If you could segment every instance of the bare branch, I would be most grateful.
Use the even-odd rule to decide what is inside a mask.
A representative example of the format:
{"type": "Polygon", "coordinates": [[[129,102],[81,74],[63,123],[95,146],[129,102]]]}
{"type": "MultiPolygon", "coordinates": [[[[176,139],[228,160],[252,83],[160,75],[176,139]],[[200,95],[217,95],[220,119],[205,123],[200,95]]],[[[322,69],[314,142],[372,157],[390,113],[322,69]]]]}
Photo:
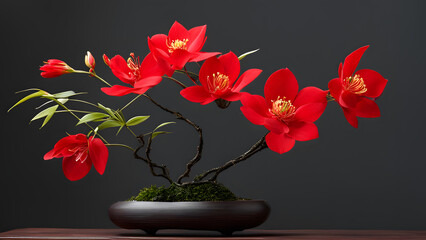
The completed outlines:
{"type": "Polygon", "coordinates": [[[238,157],[227,162],[223,165],[209,170],[196,177],[195,182],[197,182],[201,181],[209,175],[213,173],[215,174],[209,179],[206,181],[216,181],[217,178],[220,173],[241,162],[247,159],[256,153],[266,148],[267,148],[267,146],[265,140],[265,136],[264,136],[256,142],[248,151],[238,157]]]}

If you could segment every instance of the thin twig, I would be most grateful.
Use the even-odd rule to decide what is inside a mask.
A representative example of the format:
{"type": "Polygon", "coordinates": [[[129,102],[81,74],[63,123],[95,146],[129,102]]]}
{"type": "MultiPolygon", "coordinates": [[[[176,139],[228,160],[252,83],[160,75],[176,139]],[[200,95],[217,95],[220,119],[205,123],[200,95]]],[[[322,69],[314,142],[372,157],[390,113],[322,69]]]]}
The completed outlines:
{"type": "Polygon", "coordinates": [[[185,73],[188,77],[189,78],[196,84],[196,82],[197,80],[191,77],[187,70],[186,66],[184,66],[185,73]]]}
{"type": "Polygon", "coordinates": [[[139,155],[138,152],[141,148],[142,149],[145,144],[145,141],[143,140],[143,136],[139,136],[138,139],[139,139],[141,143],[139,147],[135,149],[134,153],[134,157],[137,159],[145,161],[148,165],[152,174],[155,176],[163,177],[163,178],[167,179],[169,183],[173,183],[173,182],[170,177],[169,172],[166,166],[162,165],[161,166],[154,163],[152,161],[149,156],[150,148],[151,148],[152,136],[150,137],[146,152],[147,157],[145,158],[139,155]],[[163,173],[156,173],[154,169],[155,168],[159,168],[162,172],[163,173]]]}
{"type": "Polygon", "coordinates": [[[187,86],[178,80],[172,77],[170,77],[166,75],[164,77],[173,81],[179,85],[184,89],[188,87],[187,86]]]}
{"type": "Polygon", "coordinates": [[[193,181],[199,182],[208,176],[209,174],[214,173],[214,174],[211,178],[207,180],[212,182],[216,181],[217,178],[220,173],[229,168],[247,159],[256,153],[266,148],[267,148],[267,146],[265,140],[265,136],[264,136],[256,142],[248,151],[238,157],[227,162],[223,165],[222,166],[211,169],[196,177],[197,178],[193,181]]]}
{"type": "Polygon", "coordinates": [[[145,94],[143,95],[150,100],[153,103],[165,111],[175,115],[177,119],[179,119],[184,121],[190,125],[198,132],[199,136],[199,143],[197,147],[197,152],[195,156],[187,163],[185,172],[181,175],[179,177],[177,181],[178,185],[179,184],[181,183],[183,178],[188,177],[193,166],[201,159],[203,147],[203,140],[202,129],[197,125],[190,120],[184,117],[178,112],[176,112],[165,107],[161,105],[154,100],[149,96],[145,94]]]}

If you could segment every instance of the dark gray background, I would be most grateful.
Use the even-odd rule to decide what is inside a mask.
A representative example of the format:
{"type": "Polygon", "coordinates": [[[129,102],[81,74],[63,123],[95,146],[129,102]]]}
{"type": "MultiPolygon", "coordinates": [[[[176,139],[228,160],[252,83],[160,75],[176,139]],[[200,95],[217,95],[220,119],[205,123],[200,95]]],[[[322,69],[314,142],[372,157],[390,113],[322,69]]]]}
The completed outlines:
{"type": "MultiPolygon", "coordinates": [[[[367,44],[371,44],[357,69],[372,68],[390,80],[383,95],[378,101],[383,116],[376,119],[360,119],[359,130],[348,125],[337,103],[331,102],[317,124],[321,138],[308,142],[298,142],[290,152],[282,155],[266,150],[223,174],[219,180],[240,196],[265,199],[272,207],[270,218],[260,227],[267,229],[315,228],[320,229],[426,229],[426,164],[424,152],[426,81],[424,77],[426,49],[426,1],[335,1],[3,1],[0,5],[1,44],[1,132],[2,136],[0,168],[0,231],[14,228],[37,227],[114,228],[107,215],[108,205],[137,193],[138,189],[153,184],[162,185],[165,181],[151,176],[146,166],[134,159],[128,149],[110,148],[110,156],[105,174],[101,176],[93,170],[82,181],[70,182],[63,176],[60,159],[43,161],[42,157],[67,132],[74,134],[87,130],[83,127],[74,128],[76,121],[66,114],[55,115],[50,123],[39,131],[40,121],[27,124],[37,111],[33,109],[42,103],[38,100],[29,102],[7,114],[6,110],[23,96],[13,94],[19,90],[36,87],[52,92],[70,90],[90,92],[83,99],[100,102],[113,108],[122,107],[132,96],[119,98],[106,96],[98,90],[103,85],[95,79],[80,75],[43,80],[38,69],[44,59],[56,58],[64,60],[76,69],[84,69],[84,54],[89,49],[96,57],[98,73],[113,83],[119,83],[102,61],[101,54],[129,56],[130,51],[144,57],[148,52],[146,37],[167,32],[176,19],[188,28],[206,24],[208,40],[202,50],[241,53],[260,47],[259,52],[242,61],[242,70],[256,67],[265,70],[245,91],[263,95],[263,86],[268,76],[280,68],[288,67],[295,74],[301,87],[313,85],[325,89],[329,80],[337,76],[338,64],[352,51],[367,44]]],[[[240,103],[234,103],[224,111],[212,104],[204,106],[186,101],[178,93],[179,87],[165,79],[161,84],[150,91],[151,95],[170,108],[177,109],[205,129],[205,149],[203,161],[194,168],[195,172],[218,165],[243,152],[267,131],[263,127],[251,124],[239,111],[240,103]]],[[[197,137],[193,130],[184,124],[180,123],[166,128],[174,133],[160,138],[154,147],[154,158],[174,169],[173,176],[183,171],[184,163],[194,154],[197,137]]],[[[142,99],[127,109],[126,114],[151,114],[152,118],[135,130],[146,133],[161,122],[174,120],[171,116],[160,111],[142,99]]],[[[132,145],[129,134],[124,131],[113,142],[126,141],[132,145]]],[[[116,133],[107,130],[106,136],[113,140],[116,133]]]]}

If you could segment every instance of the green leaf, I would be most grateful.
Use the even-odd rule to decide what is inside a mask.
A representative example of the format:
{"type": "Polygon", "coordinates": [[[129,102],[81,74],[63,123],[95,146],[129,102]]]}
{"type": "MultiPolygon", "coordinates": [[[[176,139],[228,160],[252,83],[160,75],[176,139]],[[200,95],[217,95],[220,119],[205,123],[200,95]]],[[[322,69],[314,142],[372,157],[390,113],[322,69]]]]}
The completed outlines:
{"type": "Polygon", "coordinates": [[[161,134],[167,134],[172,132],[160,131],[156,131],[158,132],[153,132],[152,135],[151,139],[152,138],[153,139],[157,136],[161,134]]]}
{"type": "Polygon", "coordinates": [[[29,121],[32,121],[45,117],[53,112],[53,113],[57,110],[58,106],[59,105],[55,105],[55,106],[50,107],[40,112],[29,121]]]}
{"type": "Polygon", "coordinates": [[[238,59],[241,60],[247,56],[256,52],[260,50],[261,49],[255,49],[257,50],[253,50],[245,53],[239,56],[238,59]]]}
{"type": "Polygon", "coordinates": [[[98,130],[102,130],[107,128],[116,127],[122,126],[123,125],[118,122],[114,120],[108,120],[106,121],[105,121],[99,125],[97,126],[98,130]]]}
{"type": "Polygon", "coordinates": [[[121,125],[116,134],[117,136],[121,130],[124,126],[125,125],[121,125]]]}
{"type": "Polygon", "coordinates": [[[116,116],[118,120],[124,124],[126,123],[124,116],[121,111],[117,110],[119,111],[114,111],[114,115],[116,116]]]}
{"type": "MultiPolygon", "coordinates": [[[[34,109],[39,109],[50,103],[55,102],[52,100],[50,100],[37,107],[34,109]]],[[[64,104],[70,99],[65,98],[63,99],[58,99],[56,100],[62,104],[64,104]]]]}
{"type": "Polygon", "coordinates": [[[147,120],[150,116],[137,116],[135,117],[134,117],[128,120],[126,123],[127,126],[132,126],[137,125],[147,120]]]}
{"type": "Polygon", "coordinates": [[[33,93],[23,98],[11,107],[8,111],[8,112],[18,105],[32,98],[39,97],[44,96],[42,95],[47,95],[48,93],[42,90],[40,90],[38,91],[33,93]]]}
{"type": "Polygon", "coordinates": [[[151,139],[153,139],[157,136],[161,134],[164,134],[169,133],[171,132],[159,131],[155,131],[158,129],[164,126],[175,123],[176,122],[165,122],[159,125],[153,130],[151,135],[151,139]]]}
{"type": "Polygon", "coordinates": [[[119,120],[112,110],[110,108],[106,107],[99,103],[98,104],[99,108],[100,108],[110,115],[113,119],[119,120]]]}
{"type": "Polygon", "coordinates": [[[39,128],[42,128],[51,118],[53,116],[59,105],[55,105],[55,106],[50,107],[46,109],[45,109],[39,113],[30,120],[32,121],[45,117],[45,119],[41,127],[39,128]]]}
{"type": "Polygon", "coordinates": [[[110,116],[104,113],[96,112],[92,112],[94,113],[91,113],[84,115],[76,125],[80,125],[80,124],[89,122],[105,118],[109,117],[110,116]]]}
{"type": "Polygon", "coordinates": [[[158,129],[164,126],[175,123],[177,122],[165,122],[161,124],[156,127],[153,131],[154,132],[158,129]]]}
{"type": "Polygon", "coordinates": [[[64,91],[66,92],[55,93],[57,94],[52,94],[53,97],[57,99],[62,98],[66,98],[77,95],[86,94],[85,92],[77,93],[76,93],[73,91],[64,91]]]}

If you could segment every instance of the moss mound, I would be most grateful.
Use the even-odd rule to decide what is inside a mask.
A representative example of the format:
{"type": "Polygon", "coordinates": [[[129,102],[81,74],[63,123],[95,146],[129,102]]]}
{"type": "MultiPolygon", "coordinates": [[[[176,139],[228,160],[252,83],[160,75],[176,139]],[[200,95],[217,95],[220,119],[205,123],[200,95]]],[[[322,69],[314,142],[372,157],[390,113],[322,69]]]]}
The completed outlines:
{"type": "Polygon", "coordinates": [[[129,201],[158,201],[167,202],[190,201],[233,201],[239,199],[227,188],[221,184],[213,183],[204,183],[200,184],[195,184],[180,186],[173,184],[168,187],[157,187],[154,185],[148,188],[143,188],[138,195],[130,198],[129,201]]]}

